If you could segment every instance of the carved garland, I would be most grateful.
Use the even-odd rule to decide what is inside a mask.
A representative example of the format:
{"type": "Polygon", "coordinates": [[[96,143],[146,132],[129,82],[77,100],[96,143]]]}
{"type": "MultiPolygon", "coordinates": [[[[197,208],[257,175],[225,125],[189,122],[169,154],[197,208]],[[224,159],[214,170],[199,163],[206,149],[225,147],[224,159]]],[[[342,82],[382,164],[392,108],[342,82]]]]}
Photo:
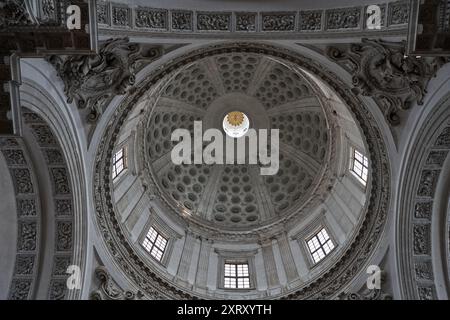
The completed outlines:
{"type": "Polygon", "coordinates": [[[352,92],[333,74],[324,70],[322,66],[311,60],[287,50],[278,48],[268,45],[259,45],[251,43],[235,43],[237,44],[217,45],[205,50],[199,50],[173,61],[154,71],[140,87],[133,93],[128,95],[116,110],[102,137],[96,157],[96,165],[94,169],[94,182],[96,214],[98,227],[107,247],[118,265],[134,284],[139,287],[149,296],[196,299],[198,296],[188,292],[162,279],[151,270],[138,256],[128,241],[124,231],[114,211],[111,197],[112,187],[112,182],[110,178],[110,163],[114,145],[118,137],[120,129],[130,111],[145,92],[149,90],[168,73],[186,64],[209,55],[235,51],[246,52],[257,52],[284,59],[300,66],[310,71],[329,84],[350,108],[367,139],[367,149],[370,155],[372,170],[372,191],[364,220],[357,236],[355,236],[351,245],[332,269],[318,279],[307,282],[303,288],[291,293],[286,297],[291,299],[310,298],[331,298],[341,290],[361,271],[377,244],[383,230],[387,215],[390,196],[390,167],[382,136],[370,112],[352,92]]]}

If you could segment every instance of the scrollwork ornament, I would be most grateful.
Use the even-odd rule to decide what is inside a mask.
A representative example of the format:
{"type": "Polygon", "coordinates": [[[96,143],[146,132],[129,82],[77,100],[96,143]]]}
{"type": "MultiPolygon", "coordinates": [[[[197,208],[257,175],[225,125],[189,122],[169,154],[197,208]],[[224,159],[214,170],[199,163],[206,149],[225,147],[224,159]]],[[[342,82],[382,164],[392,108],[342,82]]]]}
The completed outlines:
{"type": "Polygon", "coordinates": [[[89,109],[88,122],[95,122],[103,112],[104,108],[113,97],[117,95],[123,95],[127,93],[135,82],[136,73],[146,64],[158,58],[162,53],[161,47],[150,47],[143,45],[134,43],[130,43],[128,38],[121,38],[106,40],[101,47],[97,55],[50,56],[46,59],[55,67],[58,74],[64,82],[64,91],[67,97],[67,102],[70,103],[74,102],[80,109],[89,109]]]}
{"type": "Polygon", "coordinates": [[[390,42],[379,40],[362,39],[361,43],[342,46],[328,46],[326,53],[329,58],[344,67],[352,76],[354,92],[366,96],[374,97],[383,111],[388,122],[392,125],[396,125],[400,123],[399,111],[408,109],[415,103],[422,106],[428,83],[442,65],[448,61],[443,58],[418,58],[406,55],[405,42],[390,42]]]}

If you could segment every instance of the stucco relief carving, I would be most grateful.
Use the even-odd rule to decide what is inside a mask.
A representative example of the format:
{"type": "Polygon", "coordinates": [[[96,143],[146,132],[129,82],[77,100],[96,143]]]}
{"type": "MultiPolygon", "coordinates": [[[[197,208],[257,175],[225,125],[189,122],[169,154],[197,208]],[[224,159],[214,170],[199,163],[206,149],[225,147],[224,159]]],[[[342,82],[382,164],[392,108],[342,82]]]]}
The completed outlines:
{"type": "Polygon", "coordinates": [[[322,26],[322,11],[301,11],[300,14],[300,30],[310,31],[314,31],[321,30],[322,26]]]}
{"type": "Polygon", "coordinates": [[[435,144],[436,147],[441,147],[450,148],[450,127],[448,127],[443,130],[443,131],[438,137],[435,144]]]}
{"type": "Polygon", "coordinates": [[[427,224],[415,224],[413,227],[413,251],[415,255],[425,255],[430,254],[431,245],[430,238],[430,226],[427,224]]]}
{"type": "Polygon", "coordinates": [[[231,14],[223,13],[218,14],[214,13],[198,13],[197,16],[197,30],[214,31],[231,31],[231,14]]]}
{"type": "Polygon", "coordinates": [[[142,8],[138,8],[136,11],[135,23],[137,27],[145,28],[158,29],[167,29],[168,24],[167,21],[167,10],[154,10],[142,8]]]}
{"type": "Polygon", "coordinates": [[[44,152],[44,156],[47,163],[47,164],[52,165],[59,165],[64,163],[64,159],[61,153],[58,149],[45,149],[44,152]]]}
{"type": "Polygon", "coordinates": [[[32,275],[34,266],[35,259],[35,255],[19,255],[16,260],[15,273],[17,275],[32,275]]]}
{"type": "Polygon", "coordinates": [[[23,152],[20,150],[5,150],[4,149],[3,154],[9,166],[10,165],[12,166],[17,165],[26,165],[26,161],[24,157],[23,152]]]}
{"type": "Polygon", "coordinates": [[[295,31],[295,13],[276,14],[263,14],[262,19],[262,30],[267,31],[295,31]]]}
{"type": "Polygon", "coordinates": [[[420,182],[417,193],[418,196],[431,197],[433,196],[437,181],[437,179],[439,176],[439,171],[437,170],[423,170],[420,182]]]}
{"type": "Polygon", "coordinates": [[[362,39],[362,43],[342,46],[331,46],[327,48],[327,56],[345,68],[353,77],[353,83],[355,92],[375,98],[390,124],[395,125],[400,123],[398,112],[401,109],[405,110],[409,108],[415,103],[422,105],[428,83],[438,70],[447,60],[440,58],[418,58],[405,56],[405,42],[388,42],[381,40],[362,39]]]}
{"type": "Polygon", "coordinates": [[[432,208],[432,203],[431,201],[421,202],[423,201],[416,203],[414,214],[415,218],[422,219],[429,219],[431,218],[432,208]]]}
{"type": "Polygon", "coordinates": [[[58,216],[68,216],[72,215],[72,203],[70,199],[59,199],[55,200],[55,205],[56,213],[54,213],[58,216]]]}
{"type": "Polygon", "coordinates": [[[419,287],[418,290],[418,295],[420,300],[433,300],[435,299],[434,290],[432,287],[419,287]]]}
{"type": "Polygon", "coordinates": [[[30,279],[15,279],[17,280],[13,280],[11,287],[10,292],[8,299],[13,300],[25,300],[29,298],[30,288],[31,290],[32,280],[30,279]]]}
{"type": "Polygon", "coordinates": [[[442,166],[447,156],[448,152],[448,150],[440,150],[438,151],[434,151],[430,152],[426,161],[427,166],[428,165],[431,165],[442,166]]]}
{"type": "Polygon", "coordinates": [[[17,25],[23,26],[32,25],[33,21],[31,17],[26,8],[25,1],[17,0],[8,0],[3,3],[2,9],[0,12],[0,30],[9,26],[19,26],[17,25]]]}
{"type": "Polygon", "coordinates": [[[398,1],[400,2],[391,3],[389,6],[389,24],[392,25],[399,25],[408,23],[409,19],[409,1],[398,1]]]}
{"type": "Polygon", "coordinates": [[[96,3],[97,17],[97,23],[102,24],[107,24],[109,23],[109,19],[108,4],[105,2],[101,1],[97,1],[96,3]]]}
{"type": "Polygon", "coordinates": [[[256,29],[256,13],[236,13],[236,30],[239,31],[255,31],[256,29]]]}
{"type": "Polygon", "coordinates": [[[60,276],[67,276],[67,272],[66,274],[67,269],[71,263],[71,257],[69,256],[56,256],[54,260],[53,271],[52,270],[53,275],[60,276]]]}
{"type": "Polygon", "coordinates": [[[59,251],[67,251],[72,249],[72,222],[70,221],[57,221],[56,242],[56,250],[59,251]]]}
{"type": "Polygon", "coordinates": [[[102,267],[98,267],[95,271],[95,277],[100,281],[99,289],[92,292],[90,296],[90,300],[138,300],[142,299],[144,295],[140,291],[134,292],[128,290],[124,290],[119,287],[116,283],[110,276],[106,268],[102,267]]]}
{"type": "Polygon", "coordinates": [[[144,45],[132,43],[126,38],[120,39],[110,39],[104,42],[97,55],[56,56],[55,55],[48,57],[48,61],[54,65],[65,86],[64,90],[69,103],[74,102],[80,108],[88,108],[90,112],[88,120],[95,121],[102,112],[108,101],[117,95],[122,95],[126,93],[134,83],[136,73],[146,64],[161,56],[162,50],[160,47],[149,47],[144,45]]]}
{"type": "Polygon", "coordinates": [[[12,169],[12,171],[14,182],[16,186],[18,194],[19,193],[25,193],[23,194],[32,193],[34,191],[32,182],[29,169],[27,168],[19,168],[15,169],[12,169]]]}
{"type": "Polygon", "coordinates": [[[51,146],[56,144],[56,141],[51,131],[48,126],[39,124],[33,125],[35,124],[29,126],[32,130],[32,132],[40,146],[51,146]]]}
{"type": "Polygon", "coordinates": [[[172,12],[172,30],[191,31],[193,30],[193,16],[192,12],[188,11],[176,11],[172,12]]]}
{"type": "Polygon", "coordinates": [[[0,148],[2,153],[6,156],[10,174],[14,184],[17,204],[17,216],[18,220],[17,233],[17,249],[14,272],[8,296],[9,299],[28,299],[32,298],[32,287],[36,277],[37,268],[35,266],[36,256],[39,249],[39,239],[40,211],[38,196],[38,190],[34,190],[34,185],[35,177],[28,158],[27,150],[24,146],[23,141],[19,138],[8,138],[0,137],[0,148]]]}
{"type": "Polygon", "coordinates": [[[53,180],[54,189],[56,194],[69,194],[70,192],[70,188],[69,181],[67,175],[66,169],[64,168],[51,168],[51,176],[53,180]]]}
{"type": "Polygon", "coordinates": [[[341,300],[392,300],[392,296],[386,293],[385,293],[380,289],[374,289],[372,290],[368,290],[367,292],[363,293],[350,293],[342,295],[338,298],[341,300]]]}
{"type": "Polygon", "coordinates": [[[126,27],[124,26],[129,26],[130,22],[129,20],[130,14],[130,9],[125,7],[115,7],[115,5],[112,9],[112,21],[114,25],[119,26],[126,27]]]}
{"type": "Polygon", "coordinates": [[[37,213],[36,208],[36,203],[34,199],[18,199],[17,204],[18,202],[18,212],[19,216],[24,217],[36,216],[37,213]]]}
{"type": "Polygon", "coordinates": [[[417,280],[433,280],[433,273],[432,266],[431,262],[427,261],[425,262],[420,262],[415,264],[414,266],[415,276],[417,280]]]}
{"type": "Polygon", "coordinates": [[[345,29],[352,29],[360,27],[361,10],[360,6],[355,8],[351,8],[333,9],[326,11],[326,27],[328,30],[345,29]]]}
{"type": "Polygon", "coordinates": [[[61,300],[65,297],[67,289],[67,284],[65,279],[61,279],[55,280],[55,279],[51,281],[48,297],[51,300],[61,300]]]}
{"type": "Polygon", "coordinates": [[[36,222],[30,222],[22,221],[19,225],[19,238],[18,249],[21,251],[33,251],[36,249],[37,235],[37,226],[36,222]]]}

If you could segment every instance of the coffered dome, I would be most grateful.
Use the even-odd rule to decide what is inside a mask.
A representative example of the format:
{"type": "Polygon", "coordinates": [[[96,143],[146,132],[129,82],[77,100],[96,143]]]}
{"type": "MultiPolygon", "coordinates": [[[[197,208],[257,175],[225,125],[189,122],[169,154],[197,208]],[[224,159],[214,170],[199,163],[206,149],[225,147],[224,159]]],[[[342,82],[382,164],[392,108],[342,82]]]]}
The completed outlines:
{"type": "Polygon", "coordinates": [[[151,175],[160,189],[162,195],[175,210],[182,212],[184,216],[205,222],[211,227],[233,230],[248,230],[261,226],[290,212],[297,211],[307,203],[320,182],[324,171],[324,165],[330,157],[330,129],[318,94],[304,75],[292,66],[264,55],[253,53],[227,53],[201,59],[172,75],[158,97],[147,122],[143,124],[145,132],[145,163],[149,164],[151,175]],[[174,164],[170,161],[171,149],[178,143],[171,140],[171,133],[178,128],[188,129],[194,135],[194,121],[202,121],[203,129],[214,128],[223,130],[223,119],[236,109],[247,119],[252,129],[278,129],[280,141],[279,168],[275,175],[262,176],[257,164],[206,165],[202,164],[174,164]]]}
{"type": "MultiPolygon", "coordinates": [[[[106,242],[115,253],[124,255],[118,260],[126,272],[132,266],[142,270],[147,280],[137,279],[135,283],[143,289],[156,288],[161,295],[212,298],[271,298],[296,295],[311,284],[327,280],[323,276],[344,259],[352,259],[348,254],[349,247],[369,245],[375,234],[362,231],[371,219],[378,219],[378,209],[373,208],[375,201],[381,201],[380,189],[368,200],[378,176],[372,176],[372,156],[366,148],[365,134],[372,134],[366,126],[362,131],[354,119],[354,114],[363,111],[349,91],[342,90],[333,78],[322,72],[314,62],[281,48],[246,43],[226,44],[202,47],[168,62],[163,69],[147,69],[137,78],[142,80],[118,107],[108,128],[114,132],[109,143],[100,148],[98,156],[98,194],[97,201],[99,208],[106,206],[110,216],[98,216],[104,239],[119,237],[117,242],[106,242]],[[244,290],[229,290],[230,284],[225,284],[223,272],[225,263],[241,264],[248,274],[244,290]],[[171,137],[180,128],[186,135],[186,141],[190,143],[184,163],[173,159],[173,152],[184,140],[171,137]],[[231,126],[244,124],[246,116],[248,120],[248,133],[242,138],[231,138],[224,130],[224,118],[231,126]],[[204,161],[205,152],[216,139],[223,140],[220,148],[214,149],[215,162],[204,161]],[[269,158],[264,159],[249,146],[267,147],[269,158]],[[237,151],[241,141],[246,148],[242,155],[237,151]],[[319,241],[321,251],[316,252],[314,241],[319,241]],[[273,168],[271,174],[261,174],[264,169],[273,168]],[[259,139],[267,134],[267,141],[259,139]]],[[[370,117],[366,112],[358,117],[370,117]]]]}

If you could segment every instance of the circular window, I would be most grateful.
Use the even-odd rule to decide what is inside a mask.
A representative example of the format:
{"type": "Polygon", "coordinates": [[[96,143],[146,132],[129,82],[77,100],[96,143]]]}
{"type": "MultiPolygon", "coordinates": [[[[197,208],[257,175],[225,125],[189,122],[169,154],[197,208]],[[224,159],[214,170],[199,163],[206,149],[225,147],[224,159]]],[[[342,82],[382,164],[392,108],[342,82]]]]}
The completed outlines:
{"type": "Polygon", "coordinates": [[[238,111],[232,111],[227,114],[224,118],[223,123],[223,129],[227,135],[233,138],[238,138],[244,136],[247,132],[249,128],[249,120],[245,113],[238,111]]]}

